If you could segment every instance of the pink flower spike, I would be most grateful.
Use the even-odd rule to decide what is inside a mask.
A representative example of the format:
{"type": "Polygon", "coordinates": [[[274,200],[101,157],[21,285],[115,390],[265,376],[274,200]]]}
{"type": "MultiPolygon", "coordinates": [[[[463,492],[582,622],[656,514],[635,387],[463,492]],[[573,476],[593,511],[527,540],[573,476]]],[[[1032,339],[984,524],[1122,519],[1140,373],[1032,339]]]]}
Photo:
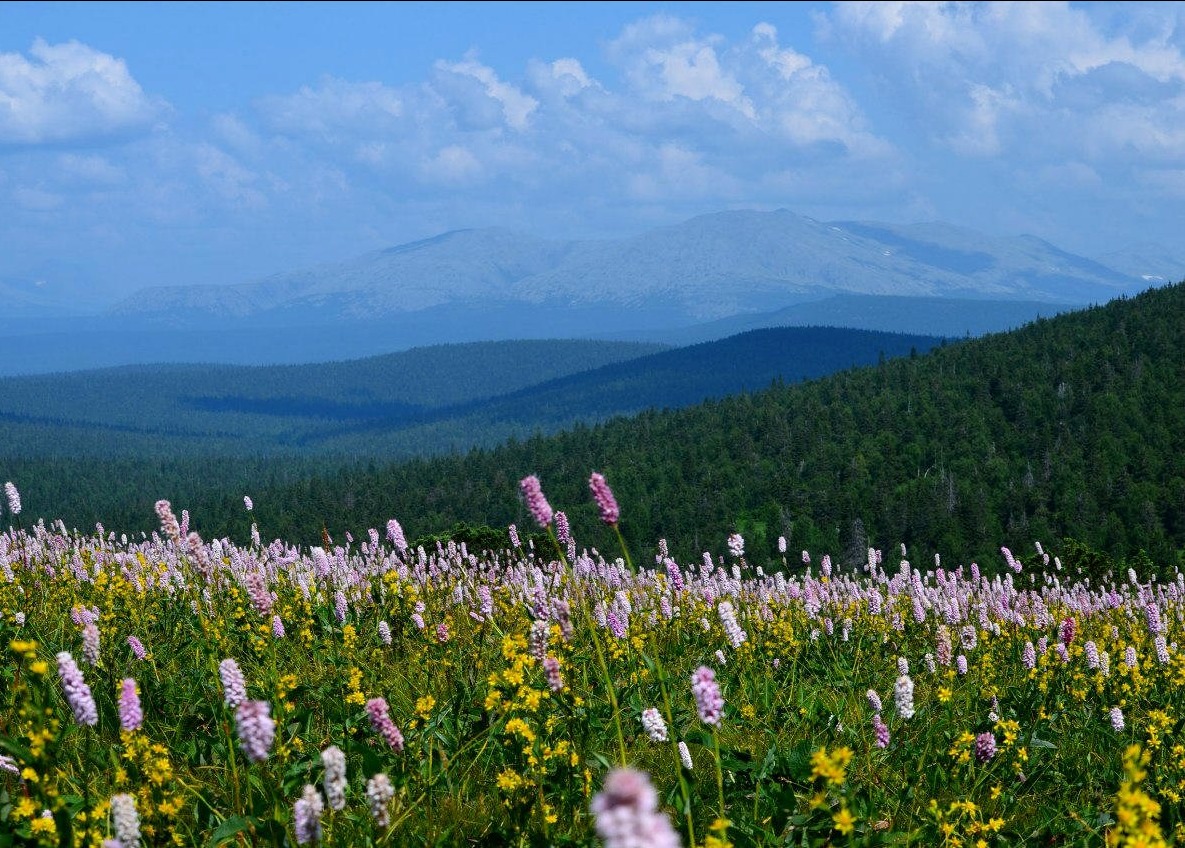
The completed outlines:
{"type": "Polygon", "coordinates": [[[597,472],[593,472],[590,477],[589,482],[590,491],[600,511],[602,521],[611,526],[616,525],[620,517],[620,509],[604,476],[597,472]]]}
{"type": "Polygon", "coordinates": [[[644,772],[621,768],[610,771],[605,780],[603,790],[593,798],[590,808],[594,816],[596,830],[606,848],[678,848],[679,840],[666,815],[658,809],[658,795],[644,772]]]}
{"type": "Polygon", "coordinates": [[[528,508],[537,524],[541,527],[546,527],[551,524],[554,514],[542,491],[539,478],[533,474],[520,481],[520,487],[528,508]]]}
{"type": "Polygon", "coordinates": [[[136,681],[132,678],[126,678],[122,680],[118,708],[121,730],[132,732],[140,729],[143,722],[143,714],[141,704],[138,695],[136,681]]]}
{"type": "Polygon", "coordinates": [[[692,689],[701,721],[707,724],[717,725],[720,721],[724,705],[724,701],[718,684],[715,678],[715,672],[710,667],[700,666],[691,677],[692,689]]]}

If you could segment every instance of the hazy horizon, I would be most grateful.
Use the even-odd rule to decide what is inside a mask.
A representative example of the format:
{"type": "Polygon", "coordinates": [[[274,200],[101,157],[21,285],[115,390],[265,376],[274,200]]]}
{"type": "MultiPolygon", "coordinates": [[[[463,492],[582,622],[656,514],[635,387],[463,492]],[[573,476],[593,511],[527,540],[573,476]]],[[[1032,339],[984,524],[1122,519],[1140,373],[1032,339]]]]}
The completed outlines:
{"type": "Polygon", "coordinates": [[[1179,254],[1185,173],[1185,6],[1179,3],[1005,4],[696,4],[692,3],[170,4],[3,3],[0,14],[0,285],[49,303],[106,304],[145,286],[239,283],[464,228],[502,226],[551,239],[617,238],[723,209],[786,209],[821,220],[940,221],[998,236],[1029,234],[1090,258],[1147,241],[1179,254]]]}

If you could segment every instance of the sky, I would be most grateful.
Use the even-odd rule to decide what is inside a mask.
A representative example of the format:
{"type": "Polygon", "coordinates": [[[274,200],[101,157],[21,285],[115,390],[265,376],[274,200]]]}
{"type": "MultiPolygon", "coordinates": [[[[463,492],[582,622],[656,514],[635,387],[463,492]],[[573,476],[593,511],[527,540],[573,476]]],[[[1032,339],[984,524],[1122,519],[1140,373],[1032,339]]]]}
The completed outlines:
{"type": "Polygon", "coordinates": [[[146,286],[237,283],[468,227],[501,226],[549,238],[616,238],[725,209],[786,209],[819,219],[910,223],[939,220],[996,235],[1031,234],[1090,258],[1150,241],[1185,256],[1185,3],[1116,3],[206,3],[0,2],[0,286],[75,305],[110,303],[146,286]]]}

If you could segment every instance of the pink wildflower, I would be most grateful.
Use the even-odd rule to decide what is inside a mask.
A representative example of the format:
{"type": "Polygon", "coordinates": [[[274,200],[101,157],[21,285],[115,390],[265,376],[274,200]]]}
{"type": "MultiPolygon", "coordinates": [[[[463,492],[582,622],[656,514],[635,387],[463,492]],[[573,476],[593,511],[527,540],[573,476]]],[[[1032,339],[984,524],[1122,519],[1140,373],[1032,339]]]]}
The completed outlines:
{"type": "Polygon", "coordinates": [[[64,651],[57,654],[59,676],[67,701],[73,712],[75,719],[80,725],[95,726],[98,722],[97,707],[92,693],[76,663],[70,653],[64,651]]]}
{"type": "Polygon", "coordinates": [[[403,736],[389,715],[389,707],[385,699],[381,697],[375,697],[366,702],[366,709],[369,716],[374,730],[383,737],[390,747],[397,752],[402,752],[404,745],[403,736]]]}
{"type": "Polygon", "coordinates": [[[527,507],[537,524],[542,527],[546,527],[552,523],[554,514],[542,491],[539,478],[534,474],[522,479],[520,483],[520,488],[525,499],[527,507]]]}
{"type": "Polygon", "coordinates": [[[244,675],[234,659],[226,658],[219,665],[219,673],[224,693],[224,702],[227,707],[234,709],[247,698],[246,684],[244,675]]]}
{"type": "Polygon", "coordinates": [[[268,758],[275,734],[275,722],[270,716],[270,705],[264,701],[252,701],[248,700],[239,704],[236,713],[236,726],[241,746],[248,758],[253,762],[262,762],[268,758]]]}
{"type": "Polygon", "coordinates": [[[717,725],[720,721],[724,705],[724,701],[715,678],[715,672],[710,667],[700,666],[693,674],[691,680],[693,694],[695,698],[700,719],[707,724],[717,725]]]}
{"type": "Polygon", "coordinates": [[[590,477],[589,482],[590,491],[600,511],[601,519],[604,523],[612,526],[618,523],[620,516],[620,509],[604,476],[597,472],[593,472],[590,477]]]}
{"type": "Polygon", "coordinates": [[[135,731],[141,728],[143,721],[143,714],[138,694],[136,681],[132,678],[125,678],[122,682],[118,708],[121,730],[128,731],[135,731]]]}
{"type": "Polygon", "coordinates": [[[987,732],[983,732],[976,737],[975,744],[975,756],[977,761],[981,763],[987,762],[995,756],[997,747],[996,740],[993,733],[987,732]]]}
{"type": "Polygon", "coordinates": [[[590,809],[595,819],[595,827],[606,848],[677,848],[679,840],[666,815],[658,811],[658,796],[645,773],[629,769],[613,769],[606,777],[603,790],[593,798],[590,809]]]}
{"type": "Polygon", "coordinates": [[[5,491],[8,502],[10,512],[15,516],[21,512],[22,506],[18,490],[12,482],[6,482],[4,486],[5,491]]]}
{"type": "Polygon", "coordinates": [[[564,685],[558,660],[552,656],[548,656],[543,661],[543,667],[548,683],[549,687],[552,692],[558,692],[562,690],[564,685]]]}

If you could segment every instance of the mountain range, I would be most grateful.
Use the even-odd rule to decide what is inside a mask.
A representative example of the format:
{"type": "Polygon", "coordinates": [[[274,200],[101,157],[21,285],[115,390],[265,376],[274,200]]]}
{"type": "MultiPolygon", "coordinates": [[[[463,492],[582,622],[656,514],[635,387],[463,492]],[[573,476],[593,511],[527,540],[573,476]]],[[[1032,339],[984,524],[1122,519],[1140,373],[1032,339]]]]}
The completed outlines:
{"type": "Polygon", "coordinates": [[[1034,237],[996,238],[942,224],[904,226],[848,222],[826,223],[783,210],[773,212],[739,211],[714,213],[624,239],[593,241],[546,240],[498,228],[457,231],[367,254],[348,262],[305,269],[239,285],[159,287],[139,292],[114,306],[111,313],[174,321],[220,319],[363,320],[448,306],[503,304],[549,307],[556,311],[595,307],[665,314],[667,326],[708,321],[748,312],[765,312],[833,294],[931,296],[1082,304],[1106,300],[1140,287],[1140,278],[1066,252],[1034,237]]]}
{"type": "Polygon", "coordinates": [[[780,210],[719,212],[625,238],[577,241],[550,240],[498,228],[456,231],[362,255],[351,260],[292,271],[241,284],[152,287],[98,311],[78,298],[71,312],[54,311],[43,293],[0,278],[0,294],[9,308],[0,312],[0,374],[38,373],[139,363],[188,362],[271,364],[345,360],[442,343],[557,338],[636,340],[678,345],[717,339],[759,327],[822,325],[955,337],[1012,329],[1028,321],[1185,277],[1185,263],[1169,248],[1144,244],[1094,260],[1077,256],[1031,236],[995,237],[940,223],[909,225],[817,220],[780,210]]]}

